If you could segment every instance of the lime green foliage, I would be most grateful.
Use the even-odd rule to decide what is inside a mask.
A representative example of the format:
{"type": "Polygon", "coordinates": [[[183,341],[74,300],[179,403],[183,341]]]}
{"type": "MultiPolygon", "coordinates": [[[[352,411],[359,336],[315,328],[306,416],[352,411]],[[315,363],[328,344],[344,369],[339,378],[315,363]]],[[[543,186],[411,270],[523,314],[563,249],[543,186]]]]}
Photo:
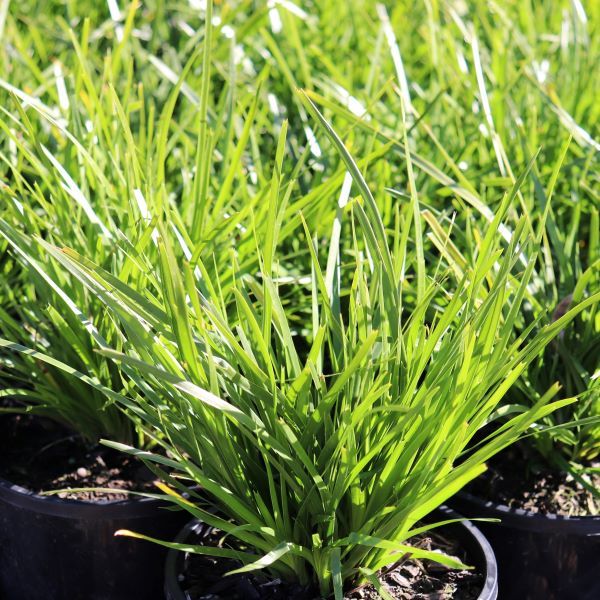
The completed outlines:
{"type": "MultiPolygon", "coordinates": [[[[1,236],[10,253],[5,255],[3,286],[4,299],[0,320],[6,386],[3,395],[20,401],[9,410],[31,409],[62,420],[91,440],[106,437],[131,442],[131,425],[116,406],[104,406],[105,400],[26,349],[48,356],[118,392],[128,385],[109,360],[93,351],[98,344],[119,343],[101,305],[66,273],[56,271],[37,241],[41,239],[79,251],[129,284],[142,288],[153,283],[132,274],[141,254],[156,261],[156,223],[168,219],[168,233],[177,243],[177,259],[193,261],[206,254],[205,275],[209,281],[217,270],[225,296],[235,275],[230,257],[234,252],[242,269],[257,270],[254,236],[262,236],[269,225],[264,200],[272,183],[263,177],[263,155],[252,147],[258,122],[267,120],[268,104],[258,105],[258,89],[237,85],[236,67],[231,61],[232,41],[224,34],[190,52],[191,44],[180,50],[186,61],[178,66],[178,74],[140,43],[144,36],[132,26],[139,10],[132,4],[119,33],[99,17],[94,30],[89,20],[81,22],[77,38],[63,20],[53,22],[54,50],[62,49],[62,58],[51,63],[48,51],[35,57],[48,63],[43,68],[6,46],[7,76],[0,84],[6,103],[1,123],[6,148],[0,155],[3,166],[1,236]],[[197,94],[184,79],[201,64],[203,68],[197,94]],[[257,225],[250,230],[241,227],[240,222],[253,212],[257,225]],[[30,78],[41,78],[45,85],[33,92],[30,78]]],[[[35,20],[26,28],[9,12],[5,26],[15,47],[24,48],[44,37],[35,20]]],[[[289,211],[298,223],[297,211],[305,207],[307,216],[314,212],[311,194],[289,211]]],[[[288,181],[288,195],[294,188],[294,180],[288,181]]],[[[157,17],[144,11],[141,17],[157,17]]]]}
{"type": "MultiPolygon", "coordinates": [[[[590,464],[600,453],[600,314],[596,303],[581,314],[536,360],[511,394],[513,401],[526,403],[534,401],[554,382],[560,382],[562,397],[579,397],[578,402],[548,418],[547,425],[556,427],[562,424],[578,422],[568,428],[558,428],[536,437],[532,440],[545,459],[558,469],[565,469],[565,460],[570,461],[575,471],[590,464]]],[[[539,272],[544,274],[524,314],[526,324],[536,319],[543,324],[555,321],[571,307],[600,288],[600,227],[597,208],[590,210],[589,237],[583,237],[580,210],[576,205],[571,214],[571,220],[561,229],[550,223],[544,249],[539,255],[539,272]]]]}
{"type": "MultiPolygon", "coordinates": [[[[314,320],[309,340],[292,333],[271,268],[278,236],[257,240],[257,253],[262,267],[259,278],[247,273],[234,283],[232,311],[224,305],[217,281],[210,286],[188,268],[180,274],[175,265],[173,249],[164,237],[159,240],[160,263],[153,270],[159,286],[141,296],[77,253],[46,247],[49,253],[103,301],[118,320],[126,341],[121,352],[107,348],[104,353],[122,364],[140,395],[119,400],[126,406],[135,403],[135,412],[149,430],[161,430],[166,436],[158,442],[167,452],[169,459],[119,444],[115,446],[171,471],[162,475],[178,488],[192,481],[202,487],[224,516],[218,517],[172,493],[176,503],[239,540],[245,550],[233,553],[250,569],[269,568],[273,573],[341,597],[342,585],[369,577],[409,549],[403,544],[415,531],[418,522],[484,469],[485,460],[518,438],[534,422],[573,400],[549,403],[557,388],[552,388],[534,406],[511,419],[469,454],[464,453],[477,430],[492,418],[507,391],[540,351],[580,312],[600,298],[598,293],[532,337],[525,334],[515,341],[513,330],[535,262],[530,260],[516,287],[509,285],[524,250],[536,252],[535,244],[528,244],[524,219],[518,226],[509,247],[502,253],[495,231],[517,188],[508,195],[486,236],[474,268],[468,269],[445,307],[426,317],[444,282],[417,269],[418,290],[414,309],[405,311],[403,293],[409,233],[419,212],[417,196],[403,208],[394,234],[386,235],[376,203],[359,169],[336,134],[310,103],[307,108],[322,124],[351,174],[360,196],[340,218],[351,222],[353,259],[341,269],[334,258],[324,272],[314,250],[312,233],[304,223],[305,243],[309,247],[314,320]],[[498,270],[490,287],[484,280],[494,263],[498,270]]],[[[276,184],[282,154],[278,151],[270,200],[271,215],[280,214],[282,199],[276,184]]],[[[453,565],[454,559],[411,548],[413,554],[453,565]]],[[[341,249],[335,233],[329,241],[328,255],[336,257],[341,249]]],[[[197,546],[196,552],[214,552],[197,546]]]]}
{"type": "MultiPolygon", "coordinates": [[[[577,398],[577,401],[548,416],[533,429],[526,442],[535,452],[531,455],[535,462],[530,467],[539,468],[540,457],[547,468],[570,472],[592,491],[597,492],[583,474],[593,471],[593,463],[600,451],[600,389],[598,382],[600,363],[600,317],[597,303],[592,303],[550,344],[542,351],[507,394],[505,400],[507,414],[525,410],[537,401],[554,384],[559,384],[558,398],[577,398]]],[[[545,223],[542,246],[533,259],[535,263],[531,281],[526,290],[521,317],[515,321],[515,334],[546,326],[556,321],[571,308],[597,293],[600,288],[600,258],[598,209],[594,206],[582,207],[582,203],[574,203],[570,207],[558,205],[563,214],[550,210],[545,223]]],[[[432,238],[442,251],[454,275],[461,275],[469,261],[455,244],[450,244],[447,233],[426,214],[426,219],[433,224],[432,238]]],[[[565,145],[565,152],[557,164],[548,188],[538,188],[542,198],[550,198],[567,149],[565,145]]],[[[540,212],[528,215],[531,228],[541,217],[540,212]]],[[[484,232],[476,232],[476,239],[480,239],[484,232]]],[[[524,251],[523,260],[529,255],[524,251]]]]}
{"type": "MultiPolygon", "coordinates": [[[[2,247],[0,332],[5,393],[67,422],[91,439],[103,436],[154,465],[174,502],[240,540],[242,551],[215,551],[341,597],[344,585],[373,577],[378,568],[398,559],[418,521],[483,470],[487,459],[519,437],[579,417],[578,426],[553,430],[571,460],[592,459],[598,448],[593,413],[598,331],[598,160],[600,7],[594,2],[393,2],[323,0],[319,2],[189,2],[99,3],[0,1],[1,185],[0,230],[2,247]],[[222,511],[223,519],[178,495],[191,482],[199,484],[222,511]],[[553,310],[567,294],[574,294],[573,309],[555,320],[553,310]],[[151,440],[167,454],[141,452],[131,421],[139,437],[151,440]],[[475,433],[490,423],[498,425],[489,438],[470,449],[475,433]]],[[[530,437],[553,453],[556,444],[538,435],[530,437]]]]}

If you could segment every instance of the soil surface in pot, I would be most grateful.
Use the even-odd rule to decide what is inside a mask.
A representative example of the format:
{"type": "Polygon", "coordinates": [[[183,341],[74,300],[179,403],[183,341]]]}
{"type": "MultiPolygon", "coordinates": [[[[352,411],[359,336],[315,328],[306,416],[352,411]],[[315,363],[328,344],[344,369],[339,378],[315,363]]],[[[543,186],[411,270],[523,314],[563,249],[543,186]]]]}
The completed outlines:
{"type": "MultiPolygon", "coordinates": [[[[464,489],[474,495],[494,502],[540,514],[556,514],[564,516],[587,516],[600,514],[600,500],[569,474],[550,470],[532,456],[528,456],[522,445],[516,444],[491,459],[488,463],[488,470],[464,489]]],[[[598,472],[590,476],[590,484],[600,490],[600,462],[591,464],[598,472]]]]}
{"type": "Polygon", "coordinates": [[[111,492],[86,491],[82,492],[59,492],[56,497],[90,501],[108,501],[123,500],[131,497],[124,491],[157,491],[153,485],[154,475],[141,463],[128,455],[100,445],[90,447],[71,431],[49,419],[31,415],[9,415],[0,415],[0,477],[36,493],[53,490],[64,490],[68,488],[111,488],[111,492]]]}
{"type": "MultiPolygon", "coordinates": [[[[279,580],[268,580],[257,572],[224,576],[227,572],[241,566],[237,561],[191,554],[186,554],[180,565],[179,581],[189,600],[321,600],[317,592],[295,585],[286,584],[279,580]]],[[[461,570],[449,569],[435,562],[405,559],[381,571],[378,576],[381,585],[393,598],[403,600],[477,600],[485,582],[484,575],[474,570],[461,570]]],[[[410,539],[409,544],[430,550],[439,550],[456,557],[468,564],[468,558],[457,544],[436,532],[410,539]]],[[[343,600],[379,600],[381,596],[372,584],[367,584],[348,591],[343,600]]],[[[222,533],[204,526],[201,536],[189,542],[218,546],[222,538],[222,533]]]]}

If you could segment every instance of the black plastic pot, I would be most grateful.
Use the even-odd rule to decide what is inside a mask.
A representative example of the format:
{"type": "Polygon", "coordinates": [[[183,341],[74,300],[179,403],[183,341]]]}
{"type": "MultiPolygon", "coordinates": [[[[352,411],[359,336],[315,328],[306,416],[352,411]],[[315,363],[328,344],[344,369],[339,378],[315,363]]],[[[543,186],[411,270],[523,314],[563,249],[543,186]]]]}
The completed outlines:
{"type": "Polygon", "coordinates": [[[484,517],[501,519],[501,523],[479,523],[478,525],[491,544],[498,560],[500,597],[504,599],[533,600],[598,600],[600,596],[600,517],[587,517],[571,518],[554,515],[541,515],[485,501],[466,493],[461,493],[452,500],[452,506],[470,518],[484,517]]]}
{"type": "Polygon", "coordinates": [[[186,512],[167,510],[165,502],[152,499],[142,499],[96,503],[39,496],[0,478],[0,600],[150,600],[162,598],[164,563],[166,552],[162,547],[148,542],[113,535],[116,530],[124,528],[160,538],[172,539],[188,519],[186,512]]]}
{"type": "MultiPolygon", "coordinates": [[[[439,529],[440,532],[458,542],[466,552],[467,556],[466,562],[485,575],[485,583],[477,600],[496,600],[498,596],[498,576],[495,556],[491,546],[478,528],[468,521],[462,522],[445,526],[439,529]]],[[[184,552],[172,550],[168,554],[165,569],[165,592],[166,600],[188,600],[180,584],[179,578],[184,552]]],[[[186,525],[177,536],[176,541],[180,543],[191,543],[199,524],[199,520],[193,520],[186,525]]],[[[459,518],[457,513],[446,507],[441,507],[431,515],[437,520],[459,518]]]]}

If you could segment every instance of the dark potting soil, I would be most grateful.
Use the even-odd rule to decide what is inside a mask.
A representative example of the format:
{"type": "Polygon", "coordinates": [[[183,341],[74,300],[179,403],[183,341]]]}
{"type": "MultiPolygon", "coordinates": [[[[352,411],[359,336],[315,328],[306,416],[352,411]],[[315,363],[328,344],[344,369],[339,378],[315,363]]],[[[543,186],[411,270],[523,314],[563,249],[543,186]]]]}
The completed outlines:
{"type": "MultiPolygon", "coordinates": [[[[525,451],[519,443],[496,455],[488,462],[488,470],[464,489],[474,495],[513,508],[517,508],[540,514],[555,514],[563,516],[587,516],[600,514],[600,500],[568,473],[553,471],[542,465],[532,457],[526,456],[525,451]]],[[[600,490],[600,461],[591,465],[599,472],[589,476],[589,484],[600,490]]]]}
{"type": "MultiPolygon", "coordinates": [[[[240,567],[240,563],[231,559],[217,558],[186,553],[180,568],[179,580],[188,600],[317,600],[321,598],[316,591],[276,580],[269,580],[257,572],[224,576],[229,571],[240,567]]],[[[484,585],[484,575],[475,571],[450,569],[431,561],[411,560],[406,558],[379,573],[378,578],[382,586],[394,599],[409,600],[473,600],[477,599],[484,585]]],[[[468,559],[457,545],[439,534],[421,536],[409,540],[409,544],[430,550],[435,549],[459,558],[468,565],[468,559]]],[[[196,537],[188,542],[217,546],[222,545],[222,533],[203,525],[198,525],[196,537]]],[[[344,600],[378,600],[382,597],[371,583],[347,590],[344,600]]]]}
{"type": "Polygon", "coordinates": [[[31,415],[0,415],[0,477],[36,493],[71,488],[109,488],[115,491],[105,492],[94,491],[76,492],[64,491],[55,495],[62,498],[92,501],[107,501],[124,500],[130,496],[124,491],[155,491],[153,484],[155,477],[145,466],[132,457],[104,446],[85,444],[82,439],[71,431],[49,419],[31,415]]]}

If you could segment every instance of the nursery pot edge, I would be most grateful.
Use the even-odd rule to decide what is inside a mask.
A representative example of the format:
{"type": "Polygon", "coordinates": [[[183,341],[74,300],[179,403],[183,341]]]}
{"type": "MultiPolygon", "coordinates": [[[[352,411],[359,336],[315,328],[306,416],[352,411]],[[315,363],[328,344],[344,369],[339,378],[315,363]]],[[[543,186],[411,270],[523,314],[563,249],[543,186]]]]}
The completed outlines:
{"type": "MultiPolygon", "coordinates": [[[[477,600],[496,600],[498,596],[498,571],[493,549],[481,531],[470,521],[466,520],[443,527],[447,530],[451,528],[453,532],[458,532],[456,536],[468,552],[467,562],[473,563],[484,573],[485,579],[482,589],[477,600]]],[[[165,565],[165,594],[166,600],[187,600],[186,595],[182,589],[178,577],[178,559],[182,553],[176,550],[169,550],[165,565]]],[[[195,519],[188,522],[179,533],[176,539],[176,543],[185,543],[188,539],[199,520],[195,519]]],[[[445,506],[437,508],[432,514],[445,519],[462,518],[459,514],[445,506]]]]}
{"type": "Polygon", "coordinates": [[[597,575],[600,562],[600,516],[571,517],[553,514],[539,514],[486,500],[461,491],[451,502],[452,507],[471,518],[482,517],[500,519],[500,523],[481,522],[479,526],[492,545],[497,558],[499,573],[499,587],[502,597],[532,600],[543,598],[550,600],[594,600],[600,597],[600,581],[597,575]]]}
{"type": "Polygon", "coordinates": [[[149,497],[120,500],[101,500],[95,501],[60,498],[56,494],[42,495],[34,492],[0,477],[0,501],[16,507],[38,512],[42,514],[64,518],[87,518],[104,519],[127,518],[139,518],[155,514],[157,506],[169,506],[166,502],[149,497]]]}
{"type": "Polygon", "coordinates": [[[0,478],[0,599],[11,600],[42,598],[49,600],[129,600],[133,598],[162,599],[163,571],[166,552],[164,548],[147,542],[123,537],[114,537],[114,532],[120,529],[129,529],[158,538],[172,539],[187,519],[187,513],[165,509],[172,505],[164,500],[149,498],[93,502],[40,495],[0,478]]]}

